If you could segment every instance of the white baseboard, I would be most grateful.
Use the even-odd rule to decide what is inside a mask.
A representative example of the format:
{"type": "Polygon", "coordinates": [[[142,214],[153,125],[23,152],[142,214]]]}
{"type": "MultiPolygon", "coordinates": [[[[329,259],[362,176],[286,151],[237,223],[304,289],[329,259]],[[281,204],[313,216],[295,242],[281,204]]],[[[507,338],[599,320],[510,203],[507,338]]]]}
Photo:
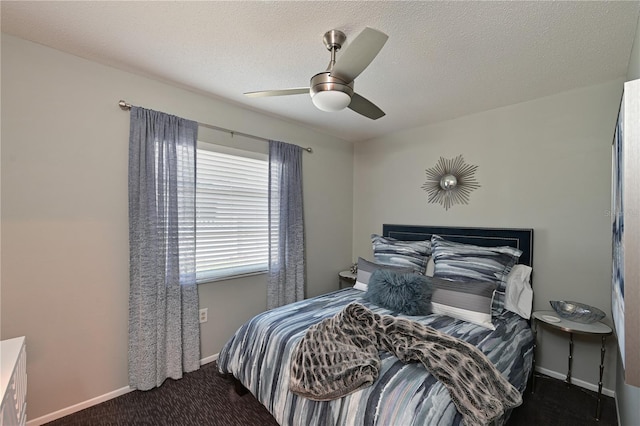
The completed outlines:
{"type": "MultiPolygon", "coordinates": [[[[566,374],[557,372],[540,367],[536,367],[536,371],[547,376],[564,381],[566,378],[566,374]]],[[[598,385],[594,384],[578,379],[572,377],[571,383],[577,386],[596,392],[598,391],[598,385]]],[[[603,387],[602,394],[608,396],[615,398],[615,391],[603,387]]]]}
{"type": "MultiPolygon", "coordinates": [[[[26,426],[39,426],[53,421],[74,413],[109,400],[126,394],[134,390],[131,387],[127,386],[122,388],[71,406],[54,412],[37,418],[32,420],[27,421],[26,426]]],[[[200,364],[201,366],[217,360],[219,355],[217,352],[216,354],[206,357],[200,360],[200,364]]]]}
{"type": "Polygon", "coordinates": [[[128,386],[88,400],[71,406],[37,418],[32,420],[27,421],[26,426],[39,426],[58,419],[68,415],[82,410],[133,391],[133,389],[128,386]]]}
{"type": "Polygon", "coordinates": [[[217,353],[215,354],[210,356],[202,359],[200,361],[200,365],[204,365],[217,360],[219,355],[219,353],[217,353]]]}

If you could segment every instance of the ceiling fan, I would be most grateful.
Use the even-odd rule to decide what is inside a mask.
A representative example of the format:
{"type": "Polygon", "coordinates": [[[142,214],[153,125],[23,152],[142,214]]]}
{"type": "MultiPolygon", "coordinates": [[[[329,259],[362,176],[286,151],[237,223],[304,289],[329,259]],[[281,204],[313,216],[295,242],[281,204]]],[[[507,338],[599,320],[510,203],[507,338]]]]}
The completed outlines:
{"type": "Polygon", "coordinates": [[[375,121],[386,114],[374,104],[354,91],[354,79],[373,61],[388,39],[387,35],[377,30],[367,27],[353,40],[337,61],[336,52],[343,46],[347,36],[339,30],[331,30],[325,33],[323,39],[324,44],[331,53],[331,59],[326,71],[321,72],[313,76],[310,81],[310,87],[293,88],[287,89],[250,92],[244,93],[247,97],[260,97],[310,94],[313,102],[316,107],[324,111],[339,111],[347,107],[352,110],[375,121]]]}

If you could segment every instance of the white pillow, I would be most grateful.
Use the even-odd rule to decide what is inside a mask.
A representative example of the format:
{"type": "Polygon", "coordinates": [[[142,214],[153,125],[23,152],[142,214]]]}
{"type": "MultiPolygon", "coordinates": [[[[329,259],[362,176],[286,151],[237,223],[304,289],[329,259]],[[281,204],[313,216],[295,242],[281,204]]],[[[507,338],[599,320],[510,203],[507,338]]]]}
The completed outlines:
{"type": "Polygon", "coordinates": [[[511,270],[507,278],[507,283],[505,293],[505,309],[515,313],[528,320],[531,316],[533,292],[530,282],[532,268],[528,266],[520,264],[515,264],[511,270]]]}
{"type": "Polygon", "coordinates": [[[426,276],[433,277],[435,268],[435,264],[434,260],[432,256],[430,256],[427,263],[425,273],[426,276]]]}
{"type": "Polygon", "coordinates": [[[353,287],[355,289],[366,292],[368,289],[368,284],[365,284],[357,280],[353,287]]]}

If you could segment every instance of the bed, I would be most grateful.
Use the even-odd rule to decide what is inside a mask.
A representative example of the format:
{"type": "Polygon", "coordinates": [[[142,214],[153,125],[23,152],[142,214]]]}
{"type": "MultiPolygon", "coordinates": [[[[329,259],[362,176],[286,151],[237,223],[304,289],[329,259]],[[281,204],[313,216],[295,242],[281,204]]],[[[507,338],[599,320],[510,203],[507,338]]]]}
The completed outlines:
{"type": "MultiPolygon", "coordinates": [[[[455,314],[406,315],[371,302],[366,296],[367,292],[351,287],[270,310],[258,315],[243,325],[225,345],[218,358],[219,372],[232,376],[255,396],[271,413],[280,425],[464,425],[463,417],[452,400],[449,390],[420,363],[404,363],[389,352],[380,352],[379,375],[372,385],[333,400],[319,401],[302,397],[289,390],[290,366],[294,352],[310,327],[334,317],[348,306],[356,303],[379,315],[406,318],[472,344],[482,352],[502,376],[522,394],[530,377],[534,342],[529,320],[506,309],[496,309],[495,300],[491,299],[490,327],[470,322],[455,314]]],[[[454,250],[450,247],[486,247],[489,251],[509,247],[519,252],[518,264],[533,267],[533,229],[506,229],[384,225],[379,238],[385,241],[396,241],[408,243],[434,241],[432,257],[435,261],[435,273],[443,277],[456,268],[446,268],[461,260],[457,258],[448,265],[446,259],[454,250]]],[[[511,410],[505,410],[504,414],[494,420],[491,424],[505,424],[511,410]]],[[[374,245],[376,260],[388,257],[388,252],[381,250],[377,253],[374,245]]],[[[473,275],[478,272],[474,265],[470,270],[473,275]]]]}

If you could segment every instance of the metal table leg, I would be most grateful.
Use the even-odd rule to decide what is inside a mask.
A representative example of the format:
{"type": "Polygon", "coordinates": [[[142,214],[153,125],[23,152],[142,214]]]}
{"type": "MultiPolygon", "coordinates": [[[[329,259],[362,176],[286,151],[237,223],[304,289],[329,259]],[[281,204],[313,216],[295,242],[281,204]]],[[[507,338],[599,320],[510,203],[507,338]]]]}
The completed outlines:
{"type": "Polygon", "coordinates": [[[604,362],[606,347],[606,336],[602,336],[601,355],[599,371],[598,393],[597,400],[596,415],[595,419],[598,421],[600,420],[601,408],[601,399],[603,383],[602,384],[604,367],[604,362]]]}
{"type": "Polygon", "coordinates": [[[568,364],[568,372],[566,378],[566,383],[571,385],[572,368],[573,350],[574,346],[573,337],[573,333],[569,333],[570,337],[569,351],[568,364]]]}
{"type": "Polygon", "coordinates": [[[536,385],[536,373],[535,369],[536,365],[536,360],[537,338],[537,330],[538,324],[537,319],[534,319],[533,338],[534,336],[533,345],[533,349],[532,372],[532,385],[531,394],[535,393],[536,385]]]}

